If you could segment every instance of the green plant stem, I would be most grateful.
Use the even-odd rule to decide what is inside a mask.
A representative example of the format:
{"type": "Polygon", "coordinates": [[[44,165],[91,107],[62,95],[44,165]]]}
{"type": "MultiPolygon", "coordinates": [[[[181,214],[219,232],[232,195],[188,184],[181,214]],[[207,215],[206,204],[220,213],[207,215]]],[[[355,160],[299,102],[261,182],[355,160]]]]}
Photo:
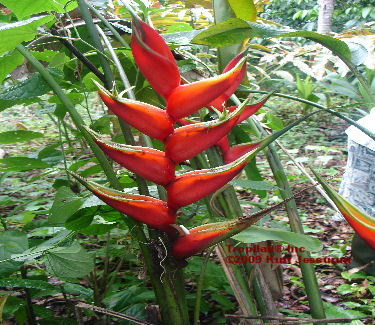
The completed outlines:
{"type": "MultiPolygon", "coordinates": [[[[37,325],[37,321],[35,315],[32,304],[31,294],[30,289],[26,288],[24,290],[26,298],[26,309],[28,321],[29,325],[37,325]]],[[[27,271],[25,267],[23,266],[21,266],[21,275],[23,279],[27,279],[27,271]]]]}
{"type": "Polygon", "coordinates": [[[207,264],[210,256],[215,246],[213,247],[207,251],[204,261],[202,265],[200,274],[197,283],[196,300],[194,312],[194,325],[198,325],[199,318],[200,312],[200,307],[202,295],[203,284],[204,276],[207,264]]]}
{"type": "Polygon", "coordinates": [[[112,33],[117,40],[121,43],[124,48],[130,48],[128,44],[127,43],[115,29],[105,18],[105,17],[101,15],[99,11],[85,0],[86,4],[103,23],[112,33]]]}
{"type": "MultiPolygon", "coordinates": [[[[310,304],[311,314],[313,318],[321,319],[325,318],[325,314],[322,300],[318,283],[315,272],[314,266],[310,263],[300,263],[300,266],[307,296],[310,304]]],[[[283,189],[280,193],[282,198],[285,199],[293,194],[292,193],[288,181],[274,146],[270,145],[267,151],[267,157],[276,180],[278,187],[283,189]]],[[[293,232],[300,233],[304,233],[298,214],[295,200],[291,200],[285,204],[289,218],[290,227],[293,232]]],[[[298,252],[298,255],[304,258],[310,258],[311,256],[309,252],[298,252]]]]}
{"type": "Polygon", "coordinates": [[[67,178],[69,182],[70,184],[71,182],[70,174],[67,172],[68,168],[66,158],[64,147],[62,139],[61,121],[61,119],[58,119],[58,125],[59,135],[59,139],[61,150],[62,151],[64,167],[66,172],[67,178]]]}
{"type": "Polygon", "coordinates": [[[106,82],[105,83],[107,89],[112,89],[113,85],[113,76],[112,71],[106,57],[101,53],[104,53],[104,49],[101,42],[97,31],[95,25],[93,21],[85,0],[77,0],[78,2],[79,9],[86,24],[90,37],[89,41],[97,51],[99,60],[104,72],[106,82]]]}

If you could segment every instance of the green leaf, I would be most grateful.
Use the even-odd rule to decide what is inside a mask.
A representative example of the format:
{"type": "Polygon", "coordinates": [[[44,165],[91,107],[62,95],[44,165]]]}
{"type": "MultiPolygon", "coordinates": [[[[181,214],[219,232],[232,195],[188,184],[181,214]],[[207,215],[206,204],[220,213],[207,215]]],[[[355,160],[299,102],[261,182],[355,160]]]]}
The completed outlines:
{"type": "Polygon", "coordinates": [[[182,45],[186,45],[190,44],[191,40],[199,34],[202,32],[199,30],[191,30],[193,31],[189,31],[170,33],[166,33],[161,35],[165,41],[166,42],[171,44],[182,45]]]}
{"type": "Polygon", "coordinates": [[[0,172],[17,171],[25,171],[35,169],[42,169],[47,168],[50,166],[41,160],[25,157],[9,157],[7,158],[0,159],[0,172]]]}
{"type": "Polygon", "coordinates": [[[0,281],[0,286],[6,287],[21,288],[37,289],[42,290],[53,290],[57,287],[45,281],[39,280],[24,279],[11,277],[13,278],[1,278],[0,281]]]}
{"type": "Polygon", "coordinates": [[[279,130],[283,129],[284,126],[282,120],[278,117],[273,114],[268,112],[265,116],[267,121],[265,123],[267,126],[274,130],[279,130]]]}
{"type": "Polygon", "coordinates": [[[13,51],[10,55],[6,55],[0,58],[0,83],[5,79],[7,75],[13,71],[16,67],[22,64],[24,59],[22,55],[17,51],[13,51]]]}
{"type": "Polygon", "coordinates": [[[255,6],[253,0],[228,0],[228,2],[230,6],[234,12],[237,18],[238,18],[249,21],[256,21],[257,11],[255,6]]]}
{"type": "Polygon", "coordinates": [[[309,251],[319,251],[323,248],[321,242],[317,239],[306,235],[273,228],[268,228],[256,226],[251,226],[240,233],[234,236],[233,235],[233,239],[246,243],[254,243],[263,241],[268,240],[276,240],[281,242],[285,242],[296,247],[302,247],[309,251]]]}
{"type": "Polygon", "coordinates": [[[30,17],[32,15],[44,12],[55,11],[61,13],[65,13],[64,6],[66,6],[66,11],[68,12],[74,9],[77,5],[76,1],[64,0],[32,0],[34,1],[26,0],[2,0],[2,4],[11,10],[16,15],[19,20],[30,17]]]}
{"type": "Polygon", "coordinates": [[[86,275],[92,270],[94,266],[94,262],[92,257],[88,254],[86,250],[80,246],[78,242],[74,242],[73,246],[67,247],[62,247],[56,248],[48,252],[45,257],[46,264],[46,268],[48,272],[58,277],[71,278],[82,277],[86,275]]]}
{"type": "Polygon", "coordinates": [[[60,187],[56,193],[54,201],[51,210],[50,215],[48,220],[50,224],[62,224],[81,207],[82,203],[82,199],[74,193],[67,187],[60,187]]]}
{"type": "MultiPolygon", "coordinates": [[[[33,17],[29,19],[8,24],[2,25],[0,27],[0,40],[1,38],[0,47],[0,55],[8,51],[13,50],[16,46],[25,41],[33,40],[36,34],[36,28],[48,22],[54,18],[50,15],[42,15],[44,16],[33,17]]],[[[13,2],[17,2],[19,1],[7,0],[13,2]]]]}
{"type": "Polygon", "coordinates": [[[343,318],[358,319],[366,317],[366,314],[363,313],[359,311],[353,310],[345,309],[339,306],[333,305],[328,303],[324,303],[325,307],[324,309],[326,314],[327,319],[328,318],[343,318]]]}
{"type": "Polygon", "coordinates": [[[54,149],[60,144],[55,144],[47,146],[38,153],[38,159],[39,159],[51,166],[53,166],[57,164],[61,161],[63,160],[63,155],[61,151],[54,149]]]}
{"type": "Polygon", "coordinates": [[[234,186],[239,186],[246,189],[257,190],[274,190],[278,188],[276,186],[266,182],[262,181],[242,180],[232,180],[232,181],[228,183],[234,186]]]}
{"type": "Polygon", "coordinates": [[[3,276],[9,275],[16,271],[23,263],[12,261],[3,261],[10,258],[14,254],[22,253],[24,251],[28,249],[28,241],[27,236],[25,233],[15,230],[10,230],[0,233],[0,275],[3,276]]]}
{"type": "Polygon", "coordinates": [[[29,131],[23,130],[17,130],[15,131],[9,131],[0,133],[0,143],[3,144],[8,144],[20,142],[26,142],[31,140],[34,139],[43,137],[43,134],[38,132],[29,131]]]}
{"type": "MultiPolygon", "coordinates": [[[[33,74],[27,79],[21,82],[14,86],[8,88],[0,93],[0,100],[16,101],[21,99],[38,97],[50,91],[51,88],[41,75],[38,73],[33,74]]],[[[55,79],[59,83],[62,79],[63,75],[61,71],[55,68],[51,69],[47,68],[47,69],[55,79]]]]}
{"type": "Polygon", "coordinates": [[[212,27],[203,31],[196,36],[191,40],[192,43],[210,46],[211,47],[220,47],[240,43],[244,40],[250,38],[255,37],[256,33],[252,31],[252,29],[247,22],[241,19],[237,18],[232,18],[215,25],[212,27]]]}
{"type": "Polygon", "coordinates": [[[192,41],[193,43],[216,47],[226,46],[239,43],[248,38],[258,37],[262,38],[281,37],[303,37],[321,44],[343,59],[350,61],[351,59],[351,52],[347,44],[342,41],[329,36],[320,34],[315,32],[307,31],[281,30],[267,25],[263,25],[246,21],[238,18],[231,18],[213,26],[197,35],[192,41]]]}

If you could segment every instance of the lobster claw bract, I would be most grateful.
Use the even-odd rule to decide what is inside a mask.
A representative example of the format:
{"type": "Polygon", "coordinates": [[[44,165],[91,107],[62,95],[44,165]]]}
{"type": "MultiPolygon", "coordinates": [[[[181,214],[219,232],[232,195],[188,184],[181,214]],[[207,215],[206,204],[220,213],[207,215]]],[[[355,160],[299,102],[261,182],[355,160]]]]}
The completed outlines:
{"type": "Polygon", "coordinates": [[[165,141],[165,149],[166,155],[176,163],[179,163],[193,157],[213,145],[227,134],[237,122],[240,115],[246,105],[246,100],[238,109],[229,114],[223,119],[217,119],[212,121],[192,124],[181,127],[175,130],[165,141]]]}
{"type": "Polygon", "coordinates": [[[247,222],[239,219],[234,221],[214,223],[204,225],[190,229],[188,234],[178,237],[174,243],[172,250],[172,255],[177,259],[185,259],[215,244],[240,232],[249,226],[247,222]]]}
{"type": "Polygon", "coordinates": [[[122,120],[150,137],[163,141],[169,134],[173,133],[173,123],[165,110],[159,108],[149,104],[124,98],[118,99],[96,82],[96,84],[99,90],[99,94],[106,106],[122,120]]]}
{"type": "MultiPolygon", "coordinates": [[[[214,106],[217,110],[222,111],[223,107],[223,103],[225,103],[228,99],[236,90],[241,83],[243,79],[246,72],[246,65],[243,65],[241,70],[237,77],[229,88],[228,88],[208,105],[208,107],[214,106]]],[[[244,51],[240,53],[230,61],[224,69],[222,73],[226,73],[232,69],[237,65],[239,61],[245,57],[246,53],[246,51],[244,51]]]]}
{"type": "Polygon", "coordinates": [[[179,86],[172,91],[167,100],[167,113],[175,120],[188,116],[205,106],[209,105],[210,102],[219,96],[229,88],[232,86],[232,85],[241,74],[242,69],[246,62],[246,58],[242,58],[232,69],[227,72],[214,77],[179,86]]]}
{"type": "Polygon", "coordinates": [[[176,217],[174,212],[167,206],[166,202],[150,197],[142,195],[136,195],[128,194],[108,188],[87,180],[74,173],[70,172],[73,176],[96,196],[115,209],[125,214],[134,219],[152,227],[169,233],[175,233],[175,229],[172,225],[176,223],[176,217]]]}
{"type": "Polygon", "coordinates": [[[86,129],[95,141],[106,154],[112,159],[124,167],[130,170],[140,176],[159,185],[165,185],[172,181],[175,177],[175,164],[170,159],[166,157],[164,152],[152,148],[137,146],[132,146],[123,144],[119,144],[109,141],[105,141],[101,139],[99,134],[87,128],[86,129]]]}
{"type": "Polygon", "coordinates": [[[371,247],[375,250],[375,218],[361,211],[356,207],[340,195],[333,190],[314,170],[312,170],[315,176],[320,184],[331,199],[347,221],[360,237],[371,247]]]}
{"type": "Polygon", "coordinates": [[[191,172],[185,173],[176,177],[175,180],[166,186],[168,197],[168,205],[175,209],[188,205],[199,200],[222,187],[231,180],[245,167],[247,163],[257,152],[254,151],[229,164],[214,168],[198,170],[191,172]]]}
{"type": "Polygon", "coordinates": [[[175,60],[172,53],[166,43],[158,33],[144,22],[138,19],[133,19],[133,31],[131,41],[131,47],[134,58],[140,70],[155,91],[166,99],[174,89],[180,85],[180,74],[175,60]]]}

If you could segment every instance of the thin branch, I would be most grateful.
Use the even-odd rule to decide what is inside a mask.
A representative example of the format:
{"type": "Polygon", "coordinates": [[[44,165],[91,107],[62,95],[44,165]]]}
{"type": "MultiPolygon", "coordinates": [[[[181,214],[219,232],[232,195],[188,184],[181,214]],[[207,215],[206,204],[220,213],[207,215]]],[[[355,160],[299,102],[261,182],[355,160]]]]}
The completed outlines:
{"type": "Polygon", "coordinates": [[[65,38],[60,35],[56,29],[51,29],[51,34],[57,37],[60,42],[72,53],[76,56],[79,61],[80,61],[91,71],[104,83],[105,82],[105,78],[103,73],[99,71],[93,63],[89,60],[72,44],[65,38]]]}
{"type": "Polygon", "coordinates": [[[345,318],[333,318],[317,319],[305,318],[289,317],[285,317],[263,316],[255,316],[235,315],[226,314],[223,316],[230,318],[254,319],[267,320],[276,320],[281,322],[281,324],[287,324],[289,325],[294,324],[299,325],[297,324],[319,323],[350,323],[354,320],[353,319],[345,318]]]}
{"type": "Polygon", "coordinates": [[[81,302],[76,305],[76,307],[80,308],[87,309],[100,313],[118,318],[127,320],[136,324],[145,325],[154,325],[152,324],[147,322],[139,319],[135,317],[126,315],[99,307],[87,304],[81,302]]]}

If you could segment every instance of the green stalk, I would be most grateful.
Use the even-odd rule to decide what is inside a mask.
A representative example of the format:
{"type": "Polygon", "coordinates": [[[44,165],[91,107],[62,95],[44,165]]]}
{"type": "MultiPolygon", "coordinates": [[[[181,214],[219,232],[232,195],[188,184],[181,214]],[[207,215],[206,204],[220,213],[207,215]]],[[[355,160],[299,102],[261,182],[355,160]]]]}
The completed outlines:
{"type": "Polygon", "coordinates": [[[86,24],[90,37],[89,41],[97,51],[99,60],[104,72],[106,83],[106,89],[112,89],[113,85],[113,74],[109,64],[106,57],[101,53],[104,53],[104,49],[101,42],[97,31],[88,8],[86,4],[85,0],[77,0],[78,2],[79,9],[86,24]]]}
{"type": "MultiPolygon", "coordinates": [[[[325,318],[325,314],[320,291],[313,264],[309,263],[300,263],[300,266],[305,287],[306,292],[309,302],[312,318],[322,319],[325,318]]],[[[272,144],[268,146],[267,157],[276,180],[278,187],[283,189],[280,193],[282,198],[285,199],[293,195],[283,168],[274,146],[272,144]]],[[[293,232],[300,233],[304,233],[298,214],[295,200],[291,200],[285,204],[289,218],[290,227],[293,232]]],[[[298,255],[304,258],[310,258],[311,256],[309,252],[298,252],[298,255]]]]}
{"type": "Polygon", "coordinates": [[[105,17],[101,15],[99,11],[85,0],[86,5],[91,9],[94,13],[103,23],[112,33],[114,36],[121,44],[124,48],[130,48],[126,41],[121,37],[121,36],[105,18],[105,17]]]}
{"type": "Polygon", "coordinates": [[[204,261],[202,265],[200,274],[197,283],[196,300],[194,312],[194,325],[198,325],[199,318],[200,312],[200,308],[202,293],[203,285],[204,275],[209,258],[210,255],[215,247],[215,246],[213,247],[207,251],[204,261]]]}

